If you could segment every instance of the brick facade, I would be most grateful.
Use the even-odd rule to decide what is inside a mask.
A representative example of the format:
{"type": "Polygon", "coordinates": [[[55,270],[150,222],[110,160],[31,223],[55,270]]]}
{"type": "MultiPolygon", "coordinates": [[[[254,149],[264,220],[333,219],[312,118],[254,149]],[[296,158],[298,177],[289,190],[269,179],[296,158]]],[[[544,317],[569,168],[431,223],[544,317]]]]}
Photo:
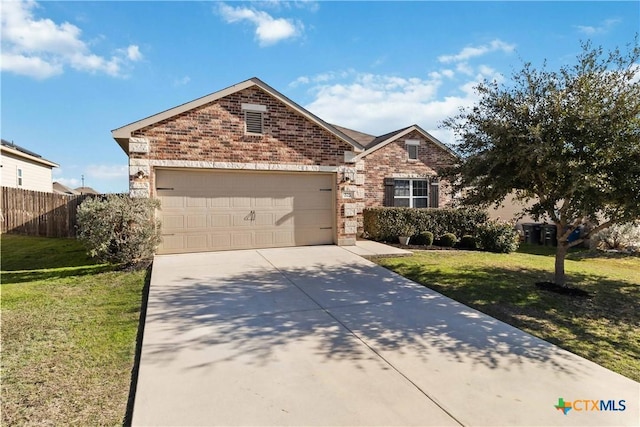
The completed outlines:
{"type": "Polygon", "coordinates": [[[323,172],[334,172],[336,181],[336,211],[337,243],[347,244],[355,241],[357,223],[361,223],[364,193],[355,182],[344,182],[345,171],[350,175],[356,176],[355,164],[344,162],[345,152],[353,151],[354,147],[312,121],[257,86],[253,86],[133,132],[129,145],[130,171],[130,190],[137,195],[154,195],[155,167],[173,167],[242,169],[323,172]],[[249,135],[245,133],[242,103],[266,106],[266,111],[263,115],[263,135],[249,135]]]}
{"type": "MultiPolygon", "coordinates": [[[[365,201],[366,207],[378,207],[384,205],[384,178],[409,178],[432,177],[437,176],[439,168],[451,165],[455,159],[453,155],[426,138],[419,131],[415,130],[408,134],[372,152],[364,157],[365,165],[365,201]],[[418,160],[409,160],[405,140],[419,140],[418,160]]],[[[439,197],[439,206],[443,207],[450,203],[452,197],[449,184],[441,179],[439,197]]]]}

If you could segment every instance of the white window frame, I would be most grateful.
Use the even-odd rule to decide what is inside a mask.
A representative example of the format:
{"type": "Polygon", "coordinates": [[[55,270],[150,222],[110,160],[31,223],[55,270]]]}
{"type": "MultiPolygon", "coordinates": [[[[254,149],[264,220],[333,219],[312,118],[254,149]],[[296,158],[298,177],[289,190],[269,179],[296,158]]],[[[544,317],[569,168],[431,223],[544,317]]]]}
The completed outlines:
{"type": "Polygon", "coordinates": [[[407,152],[408,158],[408,160],[418,160],[418,148],[420,144],[420,140],[405,140],[405,144],[407,152]]]}
{"type": "Polygon", "coordinates": [[[23,185],[23,169],[21,168],[17,168],[17,178],[16,182],[18,187],[22,187],[23,185]]]}
{"type": "Polygon", "coordinates": [[[430,183],[428,179],[397,178],[394,179],[394,180],[394,206],[398,206],[395,201],[399,199],[409,200],[409,208],[416,208],[416,200],[420,199],[426,200],[426,205],[419,208],[426,208],[430,207],[430,183]],[[398,181],[409,181],[409,196],[399,196],[395,194],[396,190],[398,187],[398,181]],[[426,195],[422,196],[414,196],[414,183],[419,181],[426,183],[426,195]]]}
{"type": "MultiPolygon", "coordinates": [[[[267,110],[266,105],[250,104],[244,103],[240,105],[244,114],[244,122],[245,134],[250,135],[264,135],[264,114],[267,110]],[[260,116],[260,132],[250,132],[247,125],[248,121],[248,115],[254,115],[258,113],[260,116]]],[[[254,120],[256,117],[254,116],[254,120]]]]}

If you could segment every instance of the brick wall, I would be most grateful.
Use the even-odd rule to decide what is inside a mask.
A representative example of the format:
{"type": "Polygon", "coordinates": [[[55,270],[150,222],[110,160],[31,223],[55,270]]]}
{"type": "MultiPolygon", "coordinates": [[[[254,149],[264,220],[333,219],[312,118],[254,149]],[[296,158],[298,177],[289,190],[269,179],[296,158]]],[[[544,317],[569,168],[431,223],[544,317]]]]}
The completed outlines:
{"type": "MultiPolygon", "coordinates": [[[[424,137],[419,131],[413,131],[407,135],[375,151],[364,158],[366,164],[365,171],[365,199],[366,207],[374,207],[383,206],[384,200],[384,177],[402,177],[437,176],[437,170],[442,167],[450,165],[454,159],[451,154],[424,137]],[[421,141],[418,150],[418,160],[409,160],[405,143],[408,139],[421,141]]],[[[441,181],[439,201],[441,208],[451,201],[450,187],[447,182],[441,181]]]]}
{"type": "Polygon", "coordinates": [[[155,159],[237,162],[282,163],[335,166],[343,164],[344,152],[354,150],[351,145],[340,140],[257,87],[252,87],[227,96],[212,103],[134,132],[133,136],[147,137],[150,143],[148,156],[155,159]],[[240,107],[242,103],[265,105],[268,109],[264,114],[264,134],[260,136],[246,135],[244,131],[244,114],[240,107]]]}
{"type": "Polygon", "coordinates": [[[355,241],[354,223],[361,221],[364,191],[345,191],[357,184],[343,182],[341,169],[348,168],[355,174],[355,164],[344,164],[344,152],[354,150],[352,146],[333,135],[258,87],[250,87],[217,100],[213,102],[133,132],[131,141],[136,145],[130,145],[130,186],[132,193],[137,195],[154,194],[154,167],[165,161],[184,161],[183,167],[210,167],[215,163],[222,167],[232,168],[239,164],[288,165],[292,168],[310,166],[333,167],[336,171],[336,221],[338,242],[355,241]],[[263,135],[245,135],[243,103],[267,106],[263,116],[263,135]],[[344,196],[352,193],[360,198],[357,213],[345,208],[345,203],[350,207],[355,200],[344,196]]]}

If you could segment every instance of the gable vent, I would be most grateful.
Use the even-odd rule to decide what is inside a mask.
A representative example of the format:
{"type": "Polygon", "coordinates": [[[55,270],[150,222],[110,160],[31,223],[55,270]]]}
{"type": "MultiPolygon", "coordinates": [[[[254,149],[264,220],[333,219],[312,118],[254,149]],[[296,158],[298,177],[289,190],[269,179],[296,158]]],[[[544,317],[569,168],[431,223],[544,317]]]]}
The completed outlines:
{"type": "Polygon", "coordinates": [[[262,112],[250,111],[245,111],[245,115],[246,133],[263,134],[263,117],[262,112]]]}

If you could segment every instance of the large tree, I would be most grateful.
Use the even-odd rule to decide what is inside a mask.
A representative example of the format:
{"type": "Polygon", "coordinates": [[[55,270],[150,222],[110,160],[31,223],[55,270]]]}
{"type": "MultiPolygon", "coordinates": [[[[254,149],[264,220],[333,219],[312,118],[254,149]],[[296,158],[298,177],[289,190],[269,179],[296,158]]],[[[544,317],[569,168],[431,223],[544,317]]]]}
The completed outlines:
{"type": "Polygon", "coordinates": [[[501,203],[508,194],[514,194],[517,200],[527,201],[530,207],[523,211],[537,218],[546,217],[557,226],[557,247],[555,269],[555,284],[565,285],[564,260],[569,248],[579,244],[594,233],[611,225],[640,218],[640,49],[637,39],[624,53],[618,49],[608,52],[584,42],[575,64],[562,66],[558,71],[548,70],[546,64],[537,70],[528,62],[505,83],[485,81],[476,87],[480,100],[471,107],[462,109],[459,114],[444,121],[443,126],[454,131],[460,144],[456,148],[462,157],[460,163],[444,172],[462,192],[463,203],[484,206],[501,203]],[[589,223],[592,228],[579,239],[569,242],[568,238],[575,229],[589,223]]]}

